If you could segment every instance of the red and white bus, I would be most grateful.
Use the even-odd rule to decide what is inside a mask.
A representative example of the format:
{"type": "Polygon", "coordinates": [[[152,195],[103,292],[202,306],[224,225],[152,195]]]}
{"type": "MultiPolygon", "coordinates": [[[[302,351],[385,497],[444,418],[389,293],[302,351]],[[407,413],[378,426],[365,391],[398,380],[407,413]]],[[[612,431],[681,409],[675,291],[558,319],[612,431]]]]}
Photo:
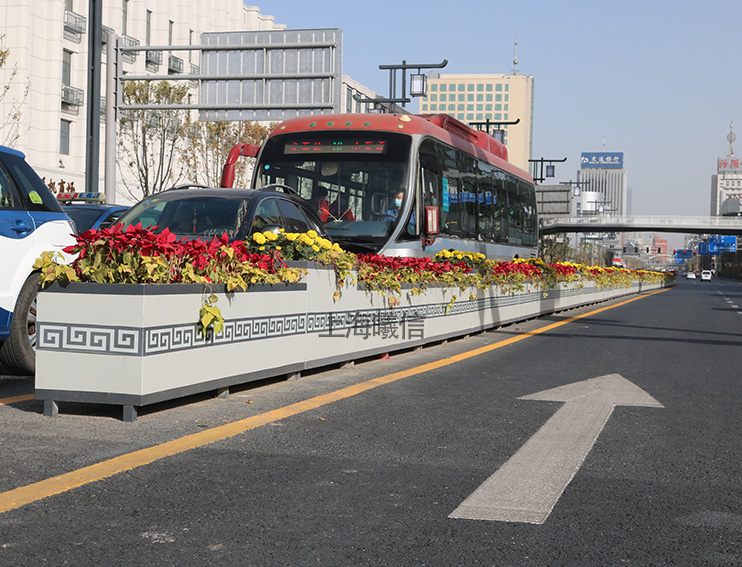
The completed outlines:
{"type": "Polygon", "coordinates": [[[234,147],[225,165],[222,186],[231,188],[234,178],[234,164],[241,154],[256,157],[252,187],[278,184],[290,187],[306,200],[313,202],[330,235],[342,246],[350,251],[399,256],[429,256],[446,249],[480,252],[492,258],[505,259],[535,257],[537,252],[538,222],[533,179],[529,174],[507,162],[507,148],[485,132],[476,131],[447,115],[341,114],[308,116],[286,120],[274,129],[261,147],[241,144],[234,147]]]}

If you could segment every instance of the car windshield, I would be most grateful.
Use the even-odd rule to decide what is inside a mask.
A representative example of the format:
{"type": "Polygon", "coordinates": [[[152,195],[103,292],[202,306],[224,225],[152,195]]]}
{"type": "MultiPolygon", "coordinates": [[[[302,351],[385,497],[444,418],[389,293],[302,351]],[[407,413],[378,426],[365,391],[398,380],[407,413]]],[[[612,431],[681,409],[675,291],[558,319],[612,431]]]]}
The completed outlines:
{"type": "Polygon", "coordinates": [[[64,207],[64,212],[74,221],[79,233],[83,233],[89,230],[99,217],[103,214],[102,210],[83,208],[71,206],[64,207]]]}
{"type": "Polygon", "coordinates": [[[232,239],[245,236],[241,233],[250,203],[250,197],[187,194],[179,193],[163,193],[144,200],[133,207],[119,220],[124,226],[140,224],[145,228],[151,227],[158,233],[166,227],[176,235],[193,237],[204,236],[220,236],[225,233],[232,239]]]}
{"type": "Polygon", "coordinates": [[[325,224],[328,234],[341,245],[353,244],[356,251],[377,249],[387,241],[398,221],[398,212],[407,195],[407,181],[410,140],[408,136],[385,133],[351,132],[338,133],[316,132],[309,141],[307,134],[300,133],[275,136],[267,142],[257,166],[256,186],[278,183],[285,184],[296,190],[325,224]]]}

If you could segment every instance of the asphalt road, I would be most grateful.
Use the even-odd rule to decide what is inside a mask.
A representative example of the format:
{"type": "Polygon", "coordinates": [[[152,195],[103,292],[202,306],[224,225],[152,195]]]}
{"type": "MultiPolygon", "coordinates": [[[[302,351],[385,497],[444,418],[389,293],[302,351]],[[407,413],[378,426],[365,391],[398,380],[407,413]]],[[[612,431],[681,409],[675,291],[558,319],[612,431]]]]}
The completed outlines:
{"type": "MultiPolygon", "coordinates": [[[[136,423],[121,423],[119,408],[61,404],[58,418],[44,418],[42,402],[30,400],[0,405],[0,505],[13,489],[79,470],[79,484],[0,513],[0,565],[206,565],[573,566],[654,565],[709,566],[742,565],[742,449],[737,439],[742,426],[739,354],[742,343],[742,283],[715,279],[711,282],[682,281],[674,288],[629,302],[616,301],[522,323],[446,344],[306,376],[299,381],[267,383],[233,392],[227,400],[203,396],[143,409],[136,423]],[[509,467],[538,437],[546,451],[523,461],[524,470],[481,503],[506,493],[515,507],[542,498],[545,483],[528,481],[532,470],[545,469],[547,481],[563,472],[559,461],[587,439],[589,451],[580,458],[542,523],[456,518],[450,515],[492,476],[509,467]],[[592,406],[555,426],[554,416],[568,403],[522,397],[608,375],[617,375],[663,406],[616,406],[590,440],[582,428],[592,413],[592,406]],[[86,480],[84,467],[102,463],[193,434],[214,433],[215,439],[95,481],[86,480]],[[429,365],[363,391],[348,388],[425,364],[429,365]],[[305,410],[302,402],[346,388],[336,401],[305,410]],[[267,415],[266,424],[232,432],[230,426],[267,415]],[[614,306],[540,333],[536,330],[608,306],[614,306]],[[288,418],[274,412],[291,404],[297,409],[288,418]],[[482,346],[491,349],[465,358],[458,356],[482,346]],[[524,339],[495,349],[498,342],[516,336],[524,339]]],[[[0,375],[0,399],[32,392],[32,379],[0,375]]]]}

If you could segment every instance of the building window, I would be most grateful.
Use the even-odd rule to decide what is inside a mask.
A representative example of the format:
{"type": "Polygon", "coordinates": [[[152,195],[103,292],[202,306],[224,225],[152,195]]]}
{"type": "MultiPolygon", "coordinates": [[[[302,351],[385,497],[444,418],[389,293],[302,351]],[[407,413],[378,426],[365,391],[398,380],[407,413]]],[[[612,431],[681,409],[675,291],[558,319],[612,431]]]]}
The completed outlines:
{"type": "Polygon", "coordinates": [[[462,82],[462,84],[458,84],[458,91],[461,92],[465,91],[465,86],[462,82]]]}
{"type": "Polygon", "coordinates": [[[438,85],[434,83],[432,84],[430,84],[430,88],[431,92],[436,92],[438,89],[438,85]]]}
{"type": "Polygon", "coordinates": [[[497,84],[495,87],[495,91],[500,92],[503,90],[503,85],[501,84],[497,84]]]}
{"type": "Polygon", "coordinates": [[[70,141],[70,132],[71,122],[66,120],[60,120],[60,147],[59,152],[63,155],[69,155],[70,141]]]}
{"type": "Polygon", "coordinates": [[[482,84],[477,84],[477,92],[483,92],[484,88],[484,85],[482,84]]]}
{"type": "Polygon", "coordinates": [[[66,86],[71,86],[71,68],[72,52],[63,49],[62,74],[62,84],[66,86]]]}
{"type": "Polygon", "coordinates": [[[174,23],[173,21],[169,21],[168,26],[168,45],[172,46],[173,44],[174,23]]]}
{"type": "Polygon", "coordinates": [[[474,90],[475,85],[473,84],[468,84],[467,87],[467,91],[469,92],[473,92],[474,90]]]}
{"type": "Polygon", "coordinates": [[[502,94],[498,94],[496,95],[495,96],[495,100],[499,102],[503,101],[502,100],[502,94]]]}
{"type": "Polygon", "coordinates": [[[151,34],[152,14],[152,10],[147,10],[145,18],[145,42],[147,45],[151,45],[151,34]]]}
{"type": "Polygon", "coordinates": [[[474,94],[468,94],[467,97],[467,101],[472,102],[474,101],[474,94]]]}
{"type": "MultiPolygon", "coordinates": [[[[189,46],[194,44],[193,43],[193,36],[194,32],[191,28],[191,30],[189,30],[189,43],[188,41],[189,46]]],[[[192,57],[193,51],[189,49],[188,54],[188,58],[189,62],[192,62],[192,57]]]]}
{"type": "Polygon", "coordinates": [[[444,82],[444,84],[440,84],[440,91],[442,92],[446,92],[447,88],[447,86],[444,82]]]}

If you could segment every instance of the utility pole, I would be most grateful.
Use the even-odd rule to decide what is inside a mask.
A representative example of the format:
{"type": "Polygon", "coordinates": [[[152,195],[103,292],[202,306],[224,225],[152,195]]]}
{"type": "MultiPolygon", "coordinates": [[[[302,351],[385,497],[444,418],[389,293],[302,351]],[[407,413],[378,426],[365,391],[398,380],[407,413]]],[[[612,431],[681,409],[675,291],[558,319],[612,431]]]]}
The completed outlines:
{"type": "MultiPolygon", "coordinates": [[[[87,120],[85,186],[85,192],[97,192],[99,181],[100,127],[101,73],[102,19],[102,6],[103,0],[89,0],[89,14],[91,18],[90,28],[88,34],[88,49],[87,120]]],[[[107,129],[116,126],[107,123],[107,129]]]]}

